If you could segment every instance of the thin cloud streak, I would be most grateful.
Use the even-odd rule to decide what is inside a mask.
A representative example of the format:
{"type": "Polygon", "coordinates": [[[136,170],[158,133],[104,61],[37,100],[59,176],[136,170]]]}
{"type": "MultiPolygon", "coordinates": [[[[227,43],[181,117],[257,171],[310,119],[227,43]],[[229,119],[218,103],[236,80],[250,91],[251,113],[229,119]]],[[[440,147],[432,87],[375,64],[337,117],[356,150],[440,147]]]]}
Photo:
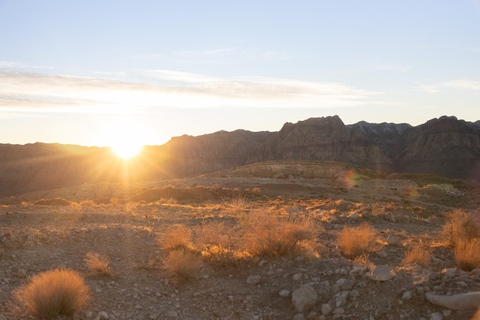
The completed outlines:
{"type": "Polygon", "coordinates": [[[459,89],[476,91],[480,91],[480,81],[469,80],[463,79],[455,80],[443,82],[435,84],[425,85],[421,85],[417,87],[418,90],[430,93],[436,93],[440,92],[445,89],[459,89]]]}
{"type": "Polygon", "coordinates": [[[0,71],[0,99],[0,108],[21,108],[51,111],[53,107],[58,112],[111,112],[115,113],[126,112],[154,112],[156,107],[200,108],[217,107],[265,107],[288,108],[330,108],[358,106],[371,103],[383,103],[372,99],[380,93],[353,88],[342,83],[328,82],[314,82],[284,79],[256,77],[244,77],[231,79],[167,70],[155,70],[153,71],[144,71],[140,78],[161,81],[163,85],[135,82],[130,82],[97,78],[4,71],[0,71]]]}

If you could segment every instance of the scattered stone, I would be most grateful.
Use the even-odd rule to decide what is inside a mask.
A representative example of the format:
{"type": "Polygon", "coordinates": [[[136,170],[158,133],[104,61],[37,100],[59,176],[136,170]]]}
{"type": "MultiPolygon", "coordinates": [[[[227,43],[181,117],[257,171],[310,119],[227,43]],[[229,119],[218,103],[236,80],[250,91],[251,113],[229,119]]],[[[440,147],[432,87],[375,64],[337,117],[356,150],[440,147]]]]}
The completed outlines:
{"type": "Polygon", "coordinates": [[[344,308],[337,308],[332,312],[335,314],[341,314],[345,313],[345,312],[344,308]]]}
{"type": "Polygon", "coordinates": [[[25,278],[27,277],[25,276],[27,276],[25,271],[21,269],[19,269],[17,273],[17,277],[22,279],[25,278]]]}
{"type": "Polygon", "coordinates": [[[456,268],[447,268],[442,270],[442,274],[443,272],[447,278],[452,278],[456,276],[456,270],[457,272],[456,268]]]}
{"type": "Polygon", "coordinates": [[[437,312],[433,313],[430,316],[430,320],[443,320],[443,315],[441,313],[437,312]]]}
{"type": "Polygon", "coordinates": [[[443,310],[442,312],[443,316],[447,318],[448,316],[449,318],[451,314],[451,310],[450,310],[446,309],[448,310],[443,310]]]}
{"type": "Polygon", "coordinates": [[[387,265],[380,265],[375,267],[369,275],[369,279],[376,281],[387,281],[392,279],[391,268],[387,265]]]}
{"type": "Polygon", "coordinates": [[[355,220],[359,219],[360,215],[360,213],[359,212],[356,212],[352,213],[349,215],[348,216],[349,219],[355,220]]]}
{"type": "Polygon", "coordinates": [[[261,276],[257,275],[252,275],[247,278],[247,283],[250,284],[256,284],[260,283],[261,280],[261,276]]]}
{"type": "Polygon", "coordinates": [[[260,268],[261,267],[268,263],[268,261],[266,260],[262,260],[259,264],[260,268]]]}
{"type": "Polygon", "coordinates": [[[330,314],[328,313],[332,312],[333,308],[328,304],[323,304],[321,310],[322,314],[325,315],[330,314]]]}
{"type": "Polygon", "coordinates": [[[309,284],[303,285],[292,293],[292,302],[295,306],[295,310],[302,313],[307,311],[314,306],[317,300],[318,296],[316,292],[309,284]]]}
{"type": "Polygon", "coordinates": [[[99,312],[95,319],[96,320],[104,320],[102,319],[108,320],[109,318],[109,317],[107,313],[108,312],[102,311],[100,312],[99,312]]]}
{"type": "Polygon", "coordinates": [[[285,297],[286,298],[290,296],[291,292],[289,290],[283,289],[285,290],[281,290],[279,293],[279,294],[281,297],[285,297]]]}
{"type": "Polygon", "coordinates": [[[301,313],[299,313],[295,315],[292,320],[303,320],[305,319],[303,314],[301,313]]]}
{"type": "Polygon", "coordinates": [[[392,236],[387,239],[387,243],[392,246],[401,246],[401,243],[399,237],[395,236],[392,236]]]}
{"type": "Polygon", "coordinates": [[[303,274],[301,273],[297,273],[293,275],[293,279],[294,281],[298,281],[302,279],[303,274]]]}
{"type": "Polygon", "coordinates": [[[173,310],[170,310],[166,312],[165,315],[166,317],[170,318],[174,318],[178,316],[178,313],[177,312],[173,310]]]}
{"type": "Polygon", "coordinates": [[[448,296],[439,295],[435,295],[429,292],[425,295],[427,300],[431,303],[435,305],[449,309],[458,310],[465,310],[478,308],[480,305],[480,292],[473,292],[448,296]]]}
{"type": "Polygon", "coordinates": [[[405,291],[404,293],[403,291],[402,300],[410,300],[412,297],[412,292],[410,291],[405,291]]]}
{"type": "Polygon", "coordinates": [[[4,314],[0,313],[0,320],[7,320],[6,316],[4,314]]]}

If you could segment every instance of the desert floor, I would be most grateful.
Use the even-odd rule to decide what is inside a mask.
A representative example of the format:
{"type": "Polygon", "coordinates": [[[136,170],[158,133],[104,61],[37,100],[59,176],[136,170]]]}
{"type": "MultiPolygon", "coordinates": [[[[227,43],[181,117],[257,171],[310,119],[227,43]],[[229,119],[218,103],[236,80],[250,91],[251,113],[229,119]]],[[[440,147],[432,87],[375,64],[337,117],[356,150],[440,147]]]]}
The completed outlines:
{"type": "Polygon", "coordinates": [[[253,319],[471,319],[476,310],[454,310],[434,305],[426,300],[426,293],[444,295],[480,291],[480,270],[464,271],[457,267],[454,253],[442,233],[449,212],[458,209],[468,212],[480,208],[480,189],[477,183],[456,179],[393,175],[381,177],[359,176],[351,184],[335,177],[305,179],[288,176],[282,178],[242,176],[238,174],[217,174],[185,179],[156,181],[132,184],[104,183],[38,192],[0,199],[0,313],[7,319],[31,319],[29,311],[15,300],[13,292],[32,277],[44,271],[65,268],[78,271],[85,279],[91,295],[89,302],[70,319],[253,319]],[[218,228],[218,236],[232,237],[237,227],[256,212],[276,217],[281,221],[309,221],[315,224],[314,243],[308,252],[295,251],[288,255],[271,253],[233,257],[234,252],[203,259],[203,263],[188,281],[172,275],[164,262],[169,253],[161,241],[163,235],[180,226],[186,226],[194,239],[205,225],[218,228]],[[371,247],[365,254],[355,258],[342,252],[338,238],[345,227],[355,228],[366,223],[376,231],[371,247]],[[306,283],[313,288],[318,296],[313,306],[299,311],[292,301],[292,293],[306,283]],[[108,274],[97,273],[85,264],[87,253],[94,253],[110,259],[108,274]],[[425,265],[405,264],[405,251],[420,247],[430,254],[425,265]],[[391,279],[379,282],[373,274],[375,266],[389,265],[391,279]],[[38,200],[57,198],[72,201],[68,206],[34,205],[38,200]],[[164,190],[171,185],[169,196],[153,199],[147,197],[149,190],[164,190]]]}

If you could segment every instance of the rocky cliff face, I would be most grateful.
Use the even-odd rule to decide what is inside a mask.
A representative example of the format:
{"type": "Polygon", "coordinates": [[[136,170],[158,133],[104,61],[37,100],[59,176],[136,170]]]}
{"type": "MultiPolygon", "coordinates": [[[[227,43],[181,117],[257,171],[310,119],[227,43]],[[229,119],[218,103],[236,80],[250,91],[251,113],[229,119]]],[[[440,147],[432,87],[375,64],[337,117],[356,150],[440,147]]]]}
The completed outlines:
{"type": "Polygon", "coordinates": [[[123,163],[107,148],[92,148],[54,144],[0,145],[0,195],[5,195],[104,181],[135,181],[146,179],[183,177],[223,170],[252,163],[271,160],[324,160],[352,163],[370,168],[397,172],[430,173],[464,177],[480,178],[480,121],[468,122],[452,117],[441,117],[415,127],[405,124],[394,124],[390,123],[372,124],[363,121],[352,125],[345,125],[338,116],[319,118],[313,118],[293,124],[287,122],[279,132],[252,132],[241,130],[230,132],[223,131],[195,137],[183,136],[174,138],[164,145],[145,147],[142,155],[135,160],[123,163]]]}

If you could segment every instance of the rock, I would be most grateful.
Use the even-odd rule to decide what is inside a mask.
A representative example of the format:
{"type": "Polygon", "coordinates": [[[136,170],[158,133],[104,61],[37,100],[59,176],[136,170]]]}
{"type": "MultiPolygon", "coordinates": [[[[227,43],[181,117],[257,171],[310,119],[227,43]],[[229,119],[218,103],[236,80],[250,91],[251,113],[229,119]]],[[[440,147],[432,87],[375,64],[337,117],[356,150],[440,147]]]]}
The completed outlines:
{"type": "Polygon", "coordinates": [[[292,320],[303,320],[305,319],[303,314],[301,313],[299,313],[295,315],[292,320]]]}
{"type": "Polygon", "coordinates": [[[349,215],[348,216],[349,219],[355,220],[359,219],[360,215],[360,213],[359,212],[356,212],[352,213],[349,215]]]}
{"type": "Polygon", "coordinates": [[[318,296],[316,292],[309,284],[303,285],[292,293],[292,302],[295,306],[295,310],[302,313],[307,311],[312,308],[315,304],[317,300],[318,296]]]}
{"type": "Polygon", "coordinates": [[[178,316],[178,313],[177,312],[173,310],[170,310],[166,312],[165,315],[166,317],[170,318],[174,318],[178,316]]]}
{"type": "Polygon", "coordinates": [[[392,246],[401,246],[400,238],[396,236],[391,236],[387,239],[387,243],[392,246]]]}
{"type": "Polygon", "coordinates": [[[108,312],[102,311],[100,312],[99,312],[95,319],[96,320],[104,320],[102,319],[108,320],[109,318],[109,317],[107,313],[108,312]]]}
{"type": "Polygon", "coordinates": [[[437,312],[436,313],[432,313],[430,316],[430,320],[443,320],[443,315],[441,313],[437,312]]]}
{"type": "Polygon", "coordinates": [[[303,273],[297,273],[293,275],[293,279],[294,281],[298,281],[301,280],[303,275],[301,274],[303,273]]]}
{"type": "Polygon", "coordinates": [[[450,317],[451,314],[451,310],[446,309],[448,310],[443,310],[442,312],[443,316],[447,318],[450,317]]]}
{"type": "Polygon", "coordinates": [[[19,269],[17,273],[17,277],[22,279],[25,278],[27,277],[25,276],[27,276],[25,271],[21,269],[19,269]]]}
{"type": "Polygon", "coordinates": [[[456,276],[456,270],[457,272],[456,268],[445,268],[447,269],[443,269],[442,272],[447,278],[452,278],[456,276]]]}
{"type": "Polygon", "coordinates": [[[431,303],[435,305],[449,309],[458,310],[466,310],[478,308],[480,305],[480,292],[473,292],[448,296],[439,295],[435,295],[429,292],[425,295],[427,300],[431,303]]]}
{"type": "Polygon", "coordinates": [[[257,275],[252,275],[247,278],[247,283],[250,284],[256,284],[260,283],[261,280],[261,276],[257,275]]]}
{"type": "Polygon", "coordinates": [[[6,316],[2,313],[0,313],[0,320],[7,320],[6,316]]]}
{"type": "Polygon", "coordinates": [[[391,268],[387,265],[380,265],[375,267],[369,275],[368,275],[371,280],[378,281],[387,281],[392,279],[391,268]]]}
{"type": "Polygon", "coordinates": [[[410,300],[412,297],[412,292],[410,291],[405,291],[404,293],[403,291],[402,300],[410,300]]]}
{"type": "Polygon", "coordinates": [[[289,290],[283,289],[285,290],[281,290],[279,293],[279,294],[281,297],[285,297],[285,298],[290,296],[291,292],[289,290]]]}
{"type": "Polygon", "coordinates": [[[330,314],[328,313],[332,312],[333,308],[328,304],[323,304],[321,310],[322,314],[325,315],[330,314]]]}

